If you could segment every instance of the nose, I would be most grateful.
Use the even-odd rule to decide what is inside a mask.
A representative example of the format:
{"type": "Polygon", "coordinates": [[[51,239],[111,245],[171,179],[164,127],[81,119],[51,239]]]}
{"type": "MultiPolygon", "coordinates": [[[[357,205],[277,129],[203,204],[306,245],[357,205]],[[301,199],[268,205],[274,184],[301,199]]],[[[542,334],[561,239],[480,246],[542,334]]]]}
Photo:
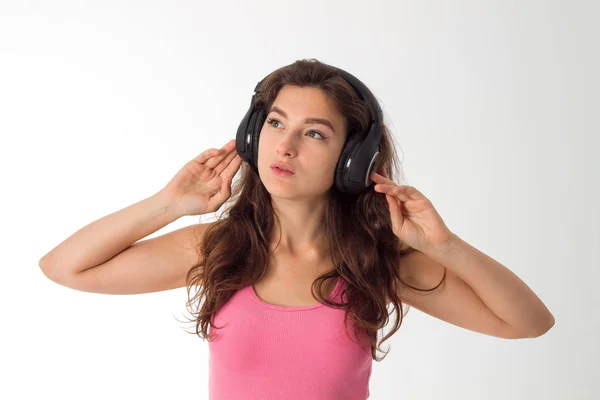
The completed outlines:
{"type": "Polygon", "coordinates": [[[279,141],[277,149],[279,156],[288,156],[295,157],[297,150],[296,151],[297,143],[297,139],[295,135],[291,134],[284,134],[279,141]]]}

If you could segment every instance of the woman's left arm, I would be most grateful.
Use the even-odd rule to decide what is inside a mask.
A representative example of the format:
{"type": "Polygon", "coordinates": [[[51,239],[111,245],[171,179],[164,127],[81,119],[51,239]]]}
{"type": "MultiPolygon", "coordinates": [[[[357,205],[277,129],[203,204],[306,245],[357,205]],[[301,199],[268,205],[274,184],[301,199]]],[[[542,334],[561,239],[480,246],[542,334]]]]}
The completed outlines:
{"type": "Polygon", "coordinates": [[[494,314],[511,326],[522,332],[529,337],[537,337],[548,331],[556,323],[553,315],[535,293],[516,275],[506,267],[460,238],[456,234],[451,234],[451,238],[443,245],[427,248],[423,252],[430,258],[446,267],[468,284],[471,288],[494,314]]]}
{"type": "Polygon", "coordinates": [[[413,266],[407,265],[408,274],[418,281],[426,281],[440,269],[446,268],[451,272],[448,290],[428,299],[412,298],[423,308],[445,320],[452,321],[477,315],[475,325],[481,326],[480,330],[495,331],[499,329],[507,330],[499,324],[501,319],[517,335],[528,337],[536,337],[548,331],[554,324],[554,317],[532,290],[518,277],[507,268],[460,238],[449,229],[429,199],[413,186],[400,186],[388,178],[383,169],[380,174],[372,172],[371,177],[375,183],[374,190],[385,195],[389,206],[392,230],[402,243],[406,244],[427,256],[412,256],[413,266]],[[447,297],[461,295],[470,310],[463,310],[470,315],[462,315],[457,302],[454,306],[448,305],[447,297]],[[493,320],[489,314],[482,317],[480,312],[482,303],[500,320],[493,320]],[[475,293],[481,302],[477,304],[475,293]]]}

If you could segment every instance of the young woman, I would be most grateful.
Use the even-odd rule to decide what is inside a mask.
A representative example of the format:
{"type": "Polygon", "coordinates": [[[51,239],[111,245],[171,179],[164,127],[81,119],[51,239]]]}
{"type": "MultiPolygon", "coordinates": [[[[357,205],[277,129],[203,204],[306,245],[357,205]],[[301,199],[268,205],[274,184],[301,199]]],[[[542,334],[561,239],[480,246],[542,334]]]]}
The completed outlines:
{"type": "Polygon", "coordinates": [[[540,336],[554,325],[554,318],[534,292],[507,268],[459,238],[446,225],[429,200],[415,188],[394,182],[398,161],[393,142],[374,96],[357,78],[337,68],[312,59],[298,61],[273,72],[260,82],[236,138],[220,149],[209,149],[186,164],[164,188],[150,197],[87,225],[40,259],[40,267],[49,278],[68,287],[89,292],[120,294],[143,293],[186,287],[190,304],[197,304],[195,333],[209,340],[210,358],[209,392],[212,399],[367,399],[372,361],[383,343],[400,328],[404,305],[413,306],[444,321],[474,331],[503,338],[530,338],[540,336]],[[140,240],[182,216],[215,213],[231,197],[223,215],[216,222],[192,225],[155,238],[140,240]],[[393,330],[378,342],[377,332],[389,322],[388,305],[392,304],[397,316],[393,330]],[[241,176],[232,187],[233,178],[241,167],[241,176]]]}

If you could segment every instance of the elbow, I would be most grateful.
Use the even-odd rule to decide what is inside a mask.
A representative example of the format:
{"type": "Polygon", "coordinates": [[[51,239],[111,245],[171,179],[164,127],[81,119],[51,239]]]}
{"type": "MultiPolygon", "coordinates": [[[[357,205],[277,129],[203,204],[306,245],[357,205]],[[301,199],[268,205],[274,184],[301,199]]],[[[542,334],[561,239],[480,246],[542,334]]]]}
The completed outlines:
{"type": "Polygon", "coordinates": [[[550,313],[549,313],[544,324],[541,324],[540,327],[535,330],[534,330],[526,337],[530,338],[536,338],[541,336],[547,333],[555,324],[555,320],[554,316],[550,313]]]}
{"type": "Polygon", "coordinates": [[[44,275],[50,279],[51,279],[51,275],[50,270],[48,259],[48,255],[45,255],[40,259],[38,263],[39,267],[44,274],[44,275]]]}
{"type": "Polygon", "coordinates": [[[46,262],[42,261],[43,259],[39,261],[39,266],[41,270],[46,277],[47,278],[55,282],[57,282],[57,278],[55,272],[53,272],[53,270],[46,262]]]}
{"type": "Polygon", "coordinates": [[[39,260],[39,267],[45,276],[52,281],[58,283],[60,279],[57,272],[57,268],[51,263],[50,262],[47,255],[46,255],[39,260]]]}
{"type": "Polygon", "coordinates": [[[46,254],[38,261],[39,268],[43,271],[46,276],[48,276],[48,272],[54,269],[50,266],[53,264],[51,257],[51,252],[46,254]]]}
{"type": "Polygon", "coordinates": [[[40,259],[38,263],[39,267],[43,270],[45,269],[47,264],[48,264],[48,254],[46,254],[40,259]]]}

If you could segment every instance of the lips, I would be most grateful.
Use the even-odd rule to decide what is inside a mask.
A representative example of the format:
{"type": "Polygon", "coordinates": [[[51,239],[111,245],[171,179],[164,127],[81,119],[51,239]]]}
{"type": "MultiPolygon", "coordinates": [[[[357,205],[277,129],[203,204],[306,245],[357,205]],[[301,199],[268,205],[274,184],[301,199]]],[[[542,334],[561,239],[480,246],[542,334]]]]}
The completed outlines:
{"type": "Polygon", "coordinates": [[[295,173],[294,172],[291,166],[288,164],[281,162],[276,162],[271,165],[271,168],[278,168],[287,171],[291,173],[295,173]]]}

